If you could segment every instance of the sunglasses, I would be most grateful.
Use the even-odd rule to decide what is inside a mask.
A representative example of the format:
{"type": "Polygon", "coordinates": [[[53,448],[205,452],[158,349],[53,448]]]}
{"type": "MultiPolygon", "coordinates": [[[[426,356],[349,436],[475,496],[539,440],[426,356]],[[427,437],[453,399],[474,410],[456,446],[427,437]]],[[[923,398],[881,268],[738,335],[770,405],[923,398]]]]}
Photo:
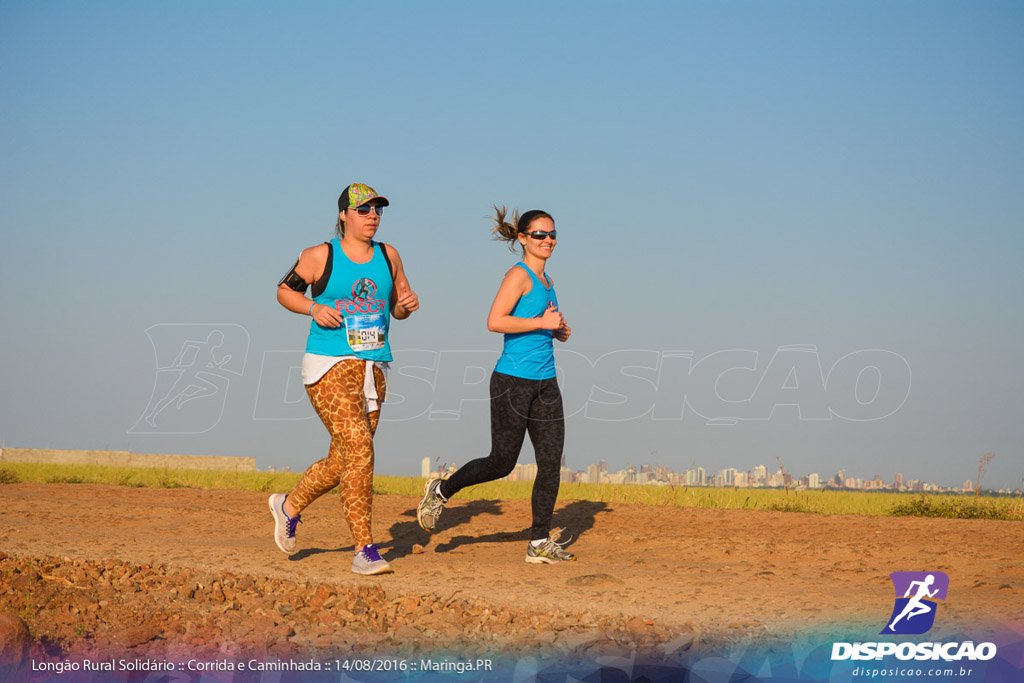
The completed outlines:
{"type": "Polygon", "coordinates": [[[363,205],[356,207],[351,207],[359,216],[366,216],[370,215],[371,211],[375,212],[377,216],[381,216],[385,207],[381,205],[363,205]]]}
{"type": "Polygon", "coordinates": [[[522,233],[536,240],[540,241],[545,239],[549,237],[553,240],[557,239],[557,230],[553,230],[549,232],[547,231],[535,231],[522,233]]]}

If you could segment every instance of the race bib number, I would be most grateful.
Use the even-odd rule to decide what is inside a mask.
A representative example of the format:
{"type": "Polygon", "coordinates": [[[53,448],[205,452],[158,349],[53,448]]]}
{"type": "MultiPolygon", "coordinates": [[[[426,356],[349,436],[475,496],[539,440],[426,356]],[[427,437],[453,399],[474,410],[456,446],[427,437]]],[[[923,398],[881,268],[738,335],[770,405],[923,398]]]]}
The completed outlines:
{"type": "Polygon", "coordinates": [[[377,350],[384,347],[386,339],[384,313],[379,314],[347,316],[344,317],[346,327],[348,344],[355,351],[377,350]]]}

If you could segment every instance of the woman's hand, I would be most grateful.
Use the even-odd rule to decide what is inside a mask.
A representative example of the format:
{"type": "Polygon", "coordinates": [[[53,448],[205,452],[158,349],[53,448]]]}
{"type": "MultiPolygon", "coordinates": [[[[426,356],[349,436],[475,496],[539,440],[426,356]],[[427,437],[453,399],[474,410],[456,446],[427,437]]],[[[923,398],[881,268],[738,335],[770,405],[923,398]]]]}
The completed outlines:
{"type": "Polygon", "coordinates": [[[405,280],[397,282],[397,295],[395,311],[395,317],[400,319],[406,317],[419,308],[418,295],[410,288],[405,280]]]}
{"type": "Polygon", "coordinates": [[[311,310],[311,315],[313,319],[319,326],[327,328],[337,328],[341,326],[342,322],[342,315],[334,308],[323,304],[313,303],[311,310]]]}
{"type": "Polygon", "coordinates": [[[563,321],[563,325],[560,329],[555,330],[553,334],[554,338],[562,342],[567,342],[571,334],[571,327],[563,321]]]}
{"type": "Polygon", "coordinates": [[[556,306],[550,306],[544,313],[541,318],[541,324],[540,329],[553,330],[551,331],[558,330],[565,325],[564,317],[558,311],[556,306]]]}

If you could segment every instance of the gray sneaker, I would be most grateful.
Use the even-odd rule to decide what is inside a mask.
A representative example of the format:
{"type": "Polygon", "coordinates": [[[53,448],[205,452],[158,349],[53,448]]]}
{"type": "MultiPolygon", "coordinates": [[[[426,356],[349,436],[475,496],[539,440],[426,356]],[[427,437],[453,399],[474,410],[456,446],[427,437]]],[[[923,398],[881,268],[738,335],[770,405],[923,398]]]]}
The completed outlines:
{"type": "Polygon", "coordinates": [[[548,538],[538,546],[534,546],[531,542],[528,546],[525,561],[528,563],[543,563],[552,564],[565,561],[575,561],[578,557],[564,550],[563,546],[567,544],[571,538],[561,543],[557,542],[563,530],[559,528],[551,530],[548,538]]]}
{"type": "Polygon", "coordinates": [[[375,545],[373,544],[368,544],[359,552],[355,554],[352,569],[354,573],[365,575],[374,575],[393,572],[391,565],[381,557],[375,545]]]}
{"type": "Polygon", "coordinates": [[[439,489],[442,479],[433,479],[426,482],[424,496],[417,509],[417,520],[422,529],[429,532],[435,528],[444,506],[449,501],[441,495],[439,489]]]}
{"type": "Polygon", "coordinates": [[[288,516],[283,507],[288,494],[277,493],[270,496],[268,502],[269,507],[275,522],[274,538],[277,545],[282,551],[290,555],[294,553],[296,549],[295,529],[297,525],[301,520],[301,514],[294,517],[288,516]]]}

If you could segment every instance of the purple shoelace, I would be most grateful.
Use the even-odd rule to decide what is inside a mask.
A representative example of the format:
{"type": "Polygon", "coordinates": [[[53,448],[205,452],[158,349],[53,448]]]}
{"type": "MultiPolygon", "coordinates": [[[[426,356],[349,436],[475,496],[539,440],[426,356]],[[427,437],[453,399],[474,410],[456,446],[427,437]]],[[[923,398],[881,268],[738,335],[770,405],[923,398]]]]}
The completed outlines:
{"type": "Polygon", "coordinates": [[[363,548],[362,552],[366,558],[372,562],[380,561],[382,558],[379,553],[376,546],[373,544],[368,544],[363,548]]]}
{"type": "Polygon", "coordinates": [[[281,513],[287,518],[286,527],[287,538],[294,538],[297,525],[301,520],[301,514],[291,518],[284,509],[284,500],[287,499],[287,495],[281,503],[281,513]]]}

